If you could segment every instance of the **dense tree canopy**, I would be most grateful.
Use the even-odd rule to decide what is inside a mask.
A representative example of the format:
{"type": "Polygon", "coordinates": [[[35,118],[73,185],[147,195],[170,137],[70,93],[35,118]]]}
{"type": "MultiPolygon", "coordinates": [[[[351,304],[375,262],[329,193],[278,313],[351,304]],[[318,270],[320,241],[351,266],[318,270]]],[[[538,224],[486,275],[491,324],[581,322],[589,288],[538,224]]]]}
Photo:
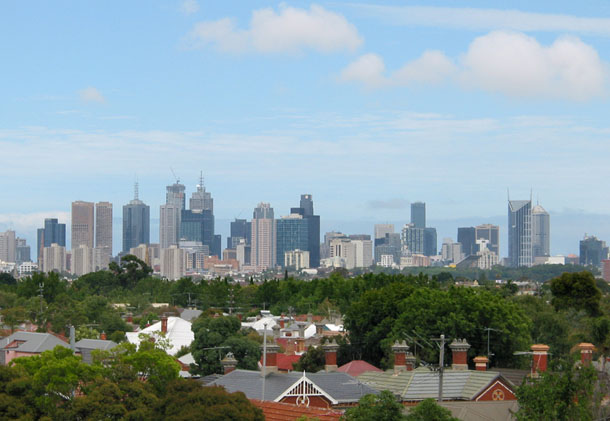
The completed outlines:
{"type": "Polygon", "coordinates": [[[579,272],[577,273],[564,273],[560,276],[551,280],[550,285],[551,291],[553,296],[552,303],[555,308],[559,310],[570,308],[587,312],[590,316],[596,316],[600,314],[600,305],[601,293],[591,272],[579,272]]]}

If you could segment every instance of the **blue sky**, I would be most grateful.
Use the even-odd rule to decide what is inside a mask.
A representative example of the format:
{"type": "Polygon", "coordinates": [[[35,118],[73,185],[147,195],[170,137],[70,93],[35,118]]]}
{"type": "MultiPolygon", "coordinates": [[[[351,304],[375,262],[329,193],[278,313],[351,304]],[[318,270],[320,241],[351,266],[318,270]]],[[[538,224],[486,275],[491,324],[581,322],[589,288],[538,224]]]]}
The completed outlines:
{"type": "Polygon", "coordinates": [[[610,226],[601,222],[610,212],[610,202],[603,199],[610,144],[609,106],[610,4],[604,1],[509,2],[477,1],[298,2],[276,3],[257,1],[189,1],[80,2],[76,1],[7,1],[0,4],[0,51],[3,57],[0,84],[0,186],[4,199],[0,204],[0,228],[13,228],[30,239],[46,215],[68,219],[71,200],[108,201],[115,203],[115,217],[120,217],[120,207],[132,197],[134,179],[140,182],[140,196],[156,215],[174,171],[192,193],[201,170],[214,197],[216,218],[248,217],[258,201],[270,202],[278,215],[286,214],[301,193],[313,193],[317,212],[340,229],[366,229],[370,223],[409,220],[408,202],[420,200],[428,203],[428,219],[444,227],[438,237],[457,236],[449,221],[485,222],[506,217],[506,188],[514,198],[527,198],[531,191],[555,218],[553,253],[577,252],[578,241],[585,232],[610,239],[610,226]]]}

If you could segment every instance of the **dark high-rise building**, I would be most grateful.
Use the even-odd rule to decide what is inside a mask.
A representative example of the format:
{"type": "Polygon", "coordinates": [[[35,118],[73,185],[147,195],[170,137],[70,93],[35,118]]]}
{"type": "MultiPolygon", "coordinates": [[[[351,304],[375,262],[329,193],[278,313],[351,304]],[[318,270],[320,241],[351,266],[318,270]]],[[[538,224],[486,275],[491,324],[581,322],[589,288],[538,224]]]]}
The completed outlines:
{"type": "Polygon", "coordinates": [[[426,206],[424,202],[415,202],[411,204],[411,224],[413,224],[415,228],[426,228],[426,206]]]}
{"type": "Polygon", "coordinates": [[[308,194],[302,194],[300,200],[300,208],[302,208],[304,212],[302,216],[311,216],[314,214],[313,203],[312,195],[308,194]]]}
{"type": "Polygon", "coordinates": [[[424,229],[424,255],[429,256],[433,256],[437,255],[437,235],[436,228],[428,227],[424,229]]]}
{"type": "Polygon", "coordinates": [[[607,247],[605,242],[598,239],[594,236],[586,236],[586,234],[584,239],[580,241],[580,254],[579,261],[580,265],[587,266],[591,265],[599,267],[602,261],[608,259],[609,252],[609,248],[607,247]]]}
{"type": "Polygon", "coordinates": [[[375,263],[378,264],[381,262],[381,255],[392,255],[395,264],[399,264],[401,255],[401,245],[400,234],[391,232],[385,234],[384,238],[375,238],[375,247],[374,251],[375,255],[375,263]]]}
{"type": "Polygon", "coordinates": [[[211,253],[214,254],[215,249],[214,244],[214,216],[211,210],[206,210],[197,211],[191,210],[183,210],[181,215],[180,236],[180,240],[193,241],[197,241],[208,246],[211,253]]]}
{"type": "Polygon", "coordinates": [[[236,219],[230,223],[230,237],[227,238],[227,249],[234,249],[239,244],[242,239],[245,240],[246,245],[250,245],[251,237],[251,222],[244,219],[236,219]]]}
{"type": "Polygon", "coordinates": [[[509,262],[512,267],[517,267],[524,266],[529,267],[533,265],[532,248],[531,209],[531,200],[509,200],[508,205],[508,232],[509,262]]]}
{"type": "Polygon", "coordinates": [[[40,260],[42,257],[42,251],[44,247],[49,247],[54,243],[65,248],[66,244],[66,224],[60,224],[56,218],[47,218],[44,222],[44,228],[37,229],[37,254],[40,260]]]}
{"type": "Polygon", "coordinates": [[[407,249],[409,253],[414,254],[424,254],[424,228],[419,228],[415,227],[413,223],[405,225],[402,230],[402,235],[401,239],[402,243],[407,249]]]}
{"type": "Polygon", "coordinates": [[[476,240],[488,240],[488,249],[499,257],[500,256],[499,249],[499,226],[490,224],[483,224],[475,227],[476,231],[476,240]]]}
{"type": "MultiPolygon", "coordinates": [[[[299,219],[295,216],[300,216],[302,221],[299,223],[301,227],[305,227],[306,231],[307,241],[306,248],[298,248],[301,250],[309,252],[309,266],[316,269],[320,264],[320,216],[314,215],[314,211],[312,195],[308,194],[302,194],[300,201],[300,207],[296,208],[291,208],[291,216],[288,218],[299,219]]],[[[284,252],[296,249],[297,248],[290,248],[280,251],[279,238],[278,236],[277,253],[278,258],[277,263],[283,266],[284,262],[284,252]],[[281,254],[281,262],[280,259],[280,252],[281,254]]],[[[301,238],[292,242],[301,244],[301,238]]],[[[286,247],[290,247],[291,241],[287,241],[286,247]]],[[[282,220],[281,218],[278,223],[282,220]]],[[[279,237],[279,229],[278,234],[279,237]]]]}
{"type": "Polygon", "coordinates": [[[141,244],[150,244],[150,207],[143,202],[138,197],[138,183],[135,184],[134,199],[127,204],[123,206],[123,236],[122,253],[129,253],[130,249],[138,246],[141,244]]]}
{"type": "Polygon", "coordinates": [[[466,257],[476,254],[478,250],[476,243],[476,229],[473,227],[459,227],[457,235],[457,242],[462,245],[462,252],[465,258],[466,257]]]}
{"type": "Polygon", "coordinates": [[[277,254],[276,261],[278,265],[285,266],[285,252],[296,250],[308,251],[309,247],[309,226],[311,219],[303,217],[302,215],[294,213],[288,216],[280,218],[276,222],[276,248],[277,254]]]}

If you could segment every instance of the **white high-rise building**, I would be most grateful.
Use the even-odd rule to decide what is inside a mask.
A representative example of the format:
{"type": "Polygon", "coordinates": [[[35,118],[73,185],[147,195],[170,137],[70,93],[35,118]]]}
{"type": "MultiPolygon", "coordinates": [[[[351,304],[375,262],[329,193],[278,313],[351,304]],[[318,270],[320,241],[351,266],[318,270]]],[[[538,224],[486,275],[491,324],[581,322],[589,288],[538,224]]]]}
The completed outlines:
{"type": "Polygon", "coordinates": [[[71,263],[71,273],[77,276],[81,276],[85,274],[90,273],[94,271],[93,266],[93,259],[94,249],[89,247],[85,245],[80,245],[80,246],[72,250],[71,263]]]}
{"type": "Polygon", "coordinates": [[[394,224],[375,224],[374,229],[374,239],[376,240],[381,239],[385,239],[386,234],[391,234],[395,233],[395,229],[394,224]]]}
{"type": "Polygon", "coordinates": [[[458,242],[453,242],[452,238],[445,238],[442,245],[441,252],[441,257],[444,262],[453,263],[458,263],[464,258],[462,250],[462,244],[458,242]]]}
{"type": "Polygon", "coordinates": [[[348,238],[336,238],[331,240],[330,241],[330,260],[333,266],[339,265],[348,269],[369,267],[373,264],[372,245],[372,240],[356,240],[348,238]]]}
{"type": "Polygon", "coordinates": [[[537,204],[532,210],[532,249],[533,257],[546,257],[550,256],[550,215],[543,207],[537,204]]]}
{"type": "Polygon", "coordinates": [[[55,271],[61,273],[66,271],[66,248],[55,243],[54,243],[49,247],[43,247],[42,268],[42,272],[50,272],[55,271]]]}
{"type": "Polygon", "coordinates": [[[161,276],[171,280],[177,280],[184,276],[186,272],[187,260],[185,251],[181,249],[176,245],[171,245],[170,247],[161,250],[161,276]]]}
{"type": "Polygon", "coordinates": [[[258,271],[274,268],[276,264],[276,249],[277,245],[276,230],[276,222],[274,218],[274,211],[269,203],[260,203],[254,210],[251,225],[251,265],[256,267],[258,271]]]}
{"type": "Polygon", "coordinates": [[[160,246],[162,250],[178,244],[181,218],[181,211],[180,207],[173,204],[160,205],[160,246]]]}
{"type": "Polygon", "coordinates": [[[113,229],[113,207],[112,203],[106,202],[98,202],[95,206],[95,248],[105,250],[109,257],[112,256],[113,237],[112,233],[113,229]]]}
{"type": "Polygon", "coordinates": [[[16,262],[16,246],[17,244],[16,239],[16,235],[15,231],[8,230],[3,233],[0,233],[0,261],[7,262],[16,262]]]}
{"type": "Polygon", "coordinates": [[[285,256],[284,267],[294,267],[294,269],[298,271],[302,269],[306,269],[309,268],[309,251],[298,250],[285,251],[285,256]]]}

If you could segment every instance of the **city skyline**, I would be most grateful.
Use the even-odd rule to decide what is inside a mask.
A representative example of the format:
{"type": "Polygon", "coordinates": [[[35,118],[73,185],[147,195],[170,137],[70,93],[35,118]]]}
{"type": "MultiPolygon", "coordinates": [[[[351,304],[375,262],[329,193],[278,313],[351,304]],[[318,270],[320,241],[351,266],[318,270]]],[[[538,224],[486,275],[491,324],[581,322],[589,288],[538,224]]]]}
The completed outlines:
{"type": "MultiPolygon", "coordinates": [[[[564,1],[521,2],[479,1],[422,3],[294,2],[289,5],[263,1],[206,3],[190,0],[197,7],[182,8],[182,1],[136,3],[112,2],[89,4],[66,0],[58,5],[35,1],[36,8],[14,3],[0,5],[0,41],[8,64],[0,88],[0,148],[8,159],[0,170],[0,186],[7,199],[0,206],[0,229],[33,232],[44,218],[66,217],[72,200],[107,201],[120,207],[132,199],[130,186],[139,179],[143,201],[151,207],[151,220],[159,219],[158,209],[162,204],[162,188],[172,180],[172,168],[181,180],[196,180],[203,166],[207,188],[213,192],[218,231],[226,238],[225,220],[244,215],[262,199],[281,211],[295,205],[290,195],[308,191],[315,196],[324,233],[326,220],[345,223],[406,222],[411,201],[428,203],[428,225],[438,227],[438,238],[456,235],[453,229],[441,230],[438,221],[462,220],[456,226],[473,226],[503,215],[504,189],[524,198],[532,187],[553,218],[552,254],[577,252],[576,240],[587,233],[610,238],[610,203],[599,199],[592,179],[603,179],[608,172],[604,158],[610,151],[607,120],[610,7],[600,0],[580,4],[564,1]],[[533,66],[513,66],[526,58],[533,66]],[[560,214],[571,220],[563,224],[560,214]]],[[[114,221],[114,238],[120,238],[114,221]]]]}

